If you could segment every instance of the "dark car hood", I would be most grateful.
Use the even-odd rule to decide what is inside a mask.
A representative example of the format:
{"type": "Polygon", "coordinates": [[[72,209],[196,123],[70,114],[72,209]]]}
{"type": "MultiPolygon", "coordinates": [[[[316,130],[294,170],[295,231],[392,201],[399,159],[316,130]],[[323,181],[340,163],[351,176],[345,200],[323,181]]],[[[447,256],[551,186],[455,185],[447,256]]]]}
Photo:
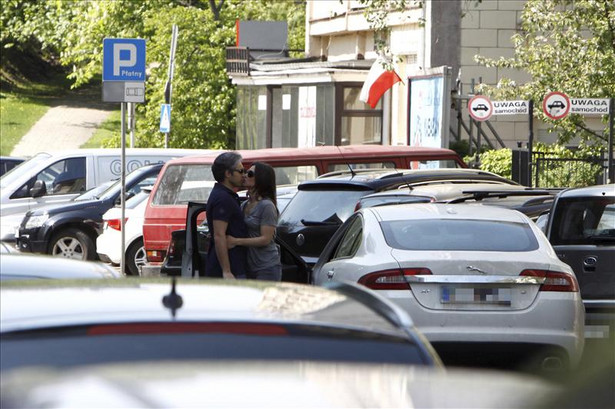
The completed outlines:
{"type": "Polygon", "coordinates": [[[75,201],[54,205],[49,205],[33,210],[27,212],[26,216],[33,216],[40,215],[47,212],[50,216],[53,215],[65,212],[78,210],[82,210],[90,208],[111,207],[106,203],[111,203],[96,199],[90,199],[92,200],[75,201]]]}

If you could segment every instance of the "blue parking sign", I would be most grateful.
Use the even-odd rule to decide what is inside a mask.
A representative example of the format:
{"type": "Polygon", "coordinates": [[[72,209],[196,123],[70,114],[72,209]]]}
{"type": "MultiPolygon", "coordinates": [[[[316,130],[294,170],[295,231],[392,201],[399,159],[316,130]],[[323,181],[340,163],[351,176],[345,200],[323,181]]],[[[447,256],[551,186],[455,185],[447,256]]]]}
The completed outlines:
{"type": "Polygon", "coordinates": [[[146,45],[144,39],[108,38],[103,39],[103,81],[120,81],[145,82],[146,76],[146,45]]]}

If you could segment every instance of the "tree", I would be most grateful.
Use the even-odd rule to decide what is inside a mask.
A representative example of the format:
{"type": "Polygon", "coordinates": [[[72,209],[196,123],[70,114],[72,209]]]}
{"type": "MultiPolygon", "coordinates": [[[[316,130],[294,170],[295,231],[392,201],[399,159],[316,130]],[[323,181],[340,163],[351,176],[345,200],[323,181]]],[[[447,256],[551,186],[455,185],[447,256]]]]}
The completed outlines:
{"type": "MultiPolygon", "coordinates": [[[[502,79],[496,87],[483,86],[481,91],[497,99],[515,99],[524,98],[540,102],[549,91],[561,91],[575,98],[609,98],[615,96],[615,3],[611,0],[528,0],[521,15],[522,24],[520,33],[514,35],[512,39],[515,47],[515,54],[513,58],[491,59],[477,56],[477,61],[487,66],[513,68],[527,71],[532,77],[531,81],[525,84],[516,84],[508,79],[502,79]]],[[[534,112],[543,121],[552,123],[554,131],[558,131],[560,143],[568,143],[574,136],[579,136],[588,144],[604,145],[606,138],[585,131],[584,117],[579,115],[569,115],[566,119],[555,121],[549,119],[539,109],[534,112]]]]}
{"type": "MultiPolygon", "coordinates": [[[[105,37],[128,38],[143,38],[147,40],[147,62],[149,74],[146,85],[146,104],[138,104],[137,146],[163,146],[163,137],[159,132],[160,104],[164,102],[163,92],[167,77],[169,51],[172,25],[177,24],[179,29],[173,85],[172,130],[171,146],[190,148],[234,148],[235,90],[225,72],[225,48],[234,44],[235,19],[287,20],[289,24],[289,45],[291,49],[304,49],[304,32],[305,0],[266,0],[193,0],[43,1],[6,0],[1,13],[2,35],[0,39],[3,47],[35,44],[34,50],[44,51],[67,68],[74,87],[79,87],[99,77],[102,71],[102,42],[105,37]]],[[[106,146],[119,146],[119,129],[117,134],[106,146]]]]}

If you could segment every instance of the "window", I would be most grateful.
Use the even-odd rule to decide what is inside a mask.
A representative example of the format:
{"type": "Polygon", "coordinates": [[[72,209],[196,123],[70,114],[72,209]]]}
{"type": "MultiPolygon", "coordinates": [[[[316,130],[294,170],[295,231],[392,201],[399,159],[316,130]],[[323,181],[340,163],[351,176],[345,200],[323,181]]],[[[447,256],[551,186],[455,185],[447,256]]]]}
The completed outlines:
{"type": "Polygon", "coordinates": [[[77,158],[72,158],[56,162],[43,170],[21,187],[11,198],[17,198],[30,197],[29,190],[33,187],[35,182],[40,180],[44,182],[46,189],[47,195],[74,194],[86,191],[86,160],[84,156],[77,158]]]}
{"type": "Polygon", "coordinates": [[[179,165],[168,167],[163,175],[152,201],[153,205],[170,205],[185,204],[189,201],[206,201],[215,183],[215,180],[211,172],[211,165],[179,165]]]}
{"type": "Polygon", "coordinates": [[[353,257],[361,244],[362,234],[362,218],[357,215],[350,223],[350,224],[343,236],[333,258],[333,259],[348,258],[353,257]]]}
{"type": "Polygon", "coordinates": [[[615,200],[611,198],[591,197],[584,198],[562,199],[558,202],[557,211],[554,215],[553,226],[553,231],[551,235],[551,241],[553,245],[580,245],[595,244],[596,240],[611,238],[615,238],[615,200]]]}
{"type": "Polygon", "coordinates": [[[487,220],[456,220],[427,219],[423,220],[399,220],[382,222],[381,226],[387,243],[394,248],[403,250],[442,251],[481,251],[522,252],[536,250],[538,247],[538,243],[530,227],[526,224],[503,222],[487,220]]]}
{"type": "Polygon", "coordinates": [[[337,104],[340,114],[338,119],[337,136],[338,143],[341,145],[362,144],[382,144],[382,101],[379,101],[375,109],[359,100],[362,84],[340,84],[337,90],[337,104]]]}

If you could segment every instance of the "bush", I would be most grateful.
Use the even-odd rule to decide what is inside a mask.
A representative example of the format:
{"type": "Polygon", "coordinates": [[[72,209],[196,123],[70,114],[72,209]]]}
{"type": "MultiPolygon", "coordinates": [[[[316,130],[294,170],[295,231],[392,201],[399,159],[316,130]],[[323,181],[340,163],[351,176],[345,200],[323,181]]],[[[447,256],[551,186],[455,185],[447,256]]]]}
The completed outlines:
{"type": "MultiPolygon", "coordinates": [[[[602,152],[597,148],[582,146],[573,150],[561,145],[546,145],[542,143],[536,143],[534,149],[534,160],[537,164],[537,158],[545,159],[543,167],[539,169],[537,165],[532,166],[533,173],[531,183],[536,180],[536,172],[539,171],[537,187],[547,188],[570,187],[581,187],[594,185],[603,171],[602,162],[595,158],[601,158],[602,152]]],[[[480,169],[494,173],[512,180],[512,149],[505,148],[503,149],[485,151],[480,154],[480,169]]],[[[463,158],[468,163],[472,163],[474,156],[463,158]]]]}

